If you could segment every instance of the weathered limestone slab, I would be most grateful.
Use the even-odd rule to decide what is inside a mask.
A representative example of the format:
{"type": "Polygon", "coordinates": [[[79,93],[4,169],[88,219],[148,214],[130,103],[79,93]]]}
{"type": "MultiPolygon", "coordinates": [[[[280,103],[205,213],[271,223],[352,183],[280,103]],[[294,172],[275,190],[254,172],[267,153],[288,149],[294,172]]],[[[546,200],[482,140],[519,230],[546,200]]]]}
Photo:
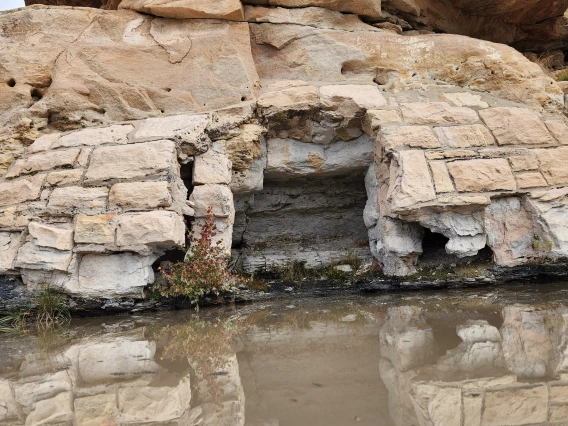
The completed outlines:
{"type": "Polygon", "coordinates": [[[447,148],[460,148],[479,147],[490,146],[494,144],[494,138],[485,126],[477,124],[474,125],[469,125],[446,127],[436,127],[434,130],[442,145],[447,148]]]}
{"type": "Polygon", "coordinates": [[[537,386],[535,387],[523,387],[499,390],[488,390],[485,399],[485,407],[482,418],[483,424],[488,426],[507,425],[515,426],[520,425],[526,425],[542,423],[548,421],[548,394],[546,386],[537,386]]]}
{"type": "Polygon", "coordinates": [[[399,112],[395,110],[368,110],[365,115],[363,121],[362,128],[364,132],[371,136],[382,126],[388,124],[396,124],[401,122],[401,118],[399,112]]]}
{"type": "Polygon", "coordinates": [[[28,227],[29,234],[33,238],[36,245],[42,247],[49,247],[64,251],[65,250],[71,250],[73,247],[73,230],[64,227],[45,224],[38,222],[31,222],[28,227]]]}
{"type": "Polygon", "coordinates": [[[267,166],[267,150],[266,143],[263,139],[261,143],[261,153],[259,157],[253,160],[250,166],[247,170],[233,170],[231,183],[229,184],[231,190],[234,194],[241,193],[261,191],[264,185],[264,173],[267,166]]]}
{"type": "Polygon", "coordinates": [[[320,93],[321,105],[324,110],[330,110],[345,117],[350,117],[362,113],[366,110],[377,109],[386,106],[387,102],[376,85],[331,85],[320,87],[320,93]]]}
{"type": "Polygon", "coordinates": [[[456,188],[459,192],[478,192],[504,190],[513,192],[516,188],[516,184],[507,159],[479,159],[477,160],[472,160],[456,161],[447,163],[448,170],[454,181],[456,188]]]}
{"type": "Polygon", "coordinates": [[[382,128],[379,135],[381,145],[388,151],[394,151],[402,147],[431,149],[440,148],[440,143],[432,131],[428,126],[390,126],[382,128]]]}
{"type": "Polygon", "coordinates": [[[14,265],[15,267],[36,270],[52,271],[53,270],[66,271],[72,259],[72,251],[62,251],[51,248],[40,247],[31,242],[26,242],[18,251],[17,257],[14,265]]]}
{"type": "Polygon", "coordinates": [[[46,180],[45,184],[52,187],[63,186],[78,183],[81,179],[83,175],[84,171],[83,169],[72,169],[68,170],[63,170],[49,173],[46,180]]]}
{"type": "Polygon", "coordinates": [[[72,167],[74,164],[80,152],[80,149],[71,149],[67,150],[61,150],[35,154],[30,156],[25,159],[19,160],[15,162],[6,175],[6,177],[11,178],[19,176],[23,174],[29,174],[40,171],[44,171],[61,167],[72,167]]]}
{"type": "Polygon", "coordinates": [[[262,135],[266,132],[265,128],[255,124],[244,124],[241,128],[240,134],[237,137],[229,139],[226,144],[226,155],[231,161],[233,170],[238,171],[244,171],[249,169],[253,161],[261,156],[262,152],[262,135]]]}
{"type": "Polygon", "coordinates": [[[5,421],[9,419],[14,419],[18,418],[18,406],[14,397],[12,389],[10,385],[10,381],[4,379],[0,379],[0,421],[5,421]]]}
{"type": "Polygon", "coordinates": [[[125,295],[137,297],[141,297],[143,287],[153,282],[154,274],[151,266],[156,258],[127,253],[108,255],[87,254],[82,257],[79,267],[78,287],[69,289],[85,296],[111,298],[125,295]]]}
{"type": "Polygon", "coordinates": [[[168,246],[183,245],[185,241],[185,225],[181,216],[174,212],[161,210],[149,212],[120,215],[117,219],[117,238],[116,242],[118,246],[133,246],[142,244],[153,245],[164,245],[168,246]]]}
{"type": "Polygon", "coordinates": [[[444,93],[442,96],[451,102],[455,105],[459,107],[470,107],[483,109],[489,107],[488,103],[481,100],[481,95],[476,95],[469,92],[453,92],[449,93],[444,93]]]}
{"type": "Polygon", "coordinates": [[[213,2],[204,2],[199,0],[123,0],[119,3],[119,9],[127,9],[162,17],[176,19],[218,19],[236,21],[240,21],[244,20],[244,12],[240,0],[220,0],[213,2]]]}
{"type": "Polygon", "coordinates": [[[515,197],[494,199],[486,210],[485,222],[485,226],[488,237],[488,244],[493,251],[495,262],[499,265],[510,266],[522,263],[530,259],[535,255],[532,242],[532,238],[534,233],[533,226],[533,220],[530,215],[522,206],[519,198],[515,197]]]}
{"type": "Polygon", "coordinates": [[[473,123],[479,121],[476,111],[463,107],[455,107],[443,102],[414,102],[401,104],[400,106],[404,120],[408,123],[415,124],[464,124],[473,123]]]}
{"type": "Polygon", "coordinates": [[[48,150],[59,138],[62,135],[58,132],[44,135],[35,140],[27,149],[27,154],[31,154],[48,150]]]}
{"type": "Polygon", "coordinates": [[[545,121],[545,125],[559,143],[563,145],[568,145],[568,124],[565,119],[560,119],[558,120],[551,120],[545,121]]]}
{"type": "Polygon", "coordinates": [[[215,216],[221,218],[229,218],[231,224],[234,220],[235,211],[232,193],[228,186],[213,184],[195,186],[189,200],[194,203],[195,217],[206,217],[207,213],[208,207],[212,207],[212,211],[215,216]]]}
{"type": "Polygon", "coordinates": [[[539,114],[530,109],[522,108],[512,108],[500,107],[487,109],[480,112],[481,117],[496,138],[499,145],[529,145],[556,144],[556,143],[540,119],[539,114]]]}
{"type": "Polygon", "coordinates": [[[537,171],[529,171],[525,172],[515,173],[515,178],[517,182],[518,189],[527,189],[541,187],[546,187],[547,183],[541,173],[537,171]]]}
{"type": "Polygon", "coordinates": [[[540,166],[540,170],[545,178],[549,185],[555,185],[568,184],[568,167],[565,166],[568,164],[568,147],[561,147],[563,148],[549,149],[540,149],[532,151],[536,157],[540,166]]]}
{"type": "Polygon", "coordinates": [[[429,164],[433,179],[435,188],[437,193],[445,193],[454,191],[454,186],[450,176],[447,169],[445,162],[441,161],[433,161],[429,163],[429,164]]]}
{"type": "Polygon", "coordinates": [[[390,169],[390,186],[387,198],[390,200],[393,211],[403,210],[412,206],[418,203],[430,201],[436,199],[436,194],[430,176],[427,163],[423,152],[418,150],[409,150],[394,154],[390,169]]]}
{"type": "Polygon", "coordinates": [[[232,174],[231,175],[232,164],[225,154],[225,148],[221,143],[217,142],[213,147],[203,154],[196,157],[194,163],[192,174],[192,182],[195,185],[210,184],[228,184],[231,182],[232,174]]]}
{"type": "Polygon", "coordinates": [[[158,141],[120,146],[99,147],[94,150],[85,177],[85,184],[91,184],[110,181],[116,179],[135,179],[164,174],[177,168],[177,158],[175,144],[171,141],[158,141]]]}
{"type": "Polygon", "coordinates": [[[268,156],[266,174],[283,179],[288,175],[304,176],[330,174],[345,174],[355,170],[366,170],[373,161],[373,146],[367,134],[351,141],[333,143],[327,146],[309,143],[305,143],[291,139],[268,139],[267,144],[268,156]]]}
{"type": "Polygon", "coordinates": [[[290,110],[299,111],[306,111],[319,109],[320,103],[320,99],[318,89],[313,86],[309,86],[304,82],[289,82],[283,81],[282,88],[274,88],[269,92],[260,95],[257,100],[258,107],[262,109],[263,114],[267,117],[271,117],[280,114],[285,113],[290,110]]]}
{"type": "Polygon", "coordinates": [[[424,424],[459,426],[462,424],[462,408],[461,389],[457,388],[442,388],[426,384],[419,384],[415,386],[415,394],[412,398],[417,410],[417,414],[419,418],[419,423],[424,424]]]}
{"type": "Polygon", "coordinates": [[[6,273],[13,270],[13,264],[19,249],[22,245],[24,241],[23,240],[22,233],[18,232],[0,232],[0,273],[6,273]]]}
{"type": "Polygon", "coordinates": [[[6,182],[0,182],[0,206],[4,206],[22,203],[39,198],[41,188],[46,176],[45,174],[35,174],[37,175],[6,182]]]}
{"type": "Polygon", "coordinates": [[[79,243],[104,244],[113,244],[115,241],[114,232],[116,225],[115,221],[116,213],[112,212],[104,214],[91,216],[83,214],[79,214],[76,219],[75,223],[74,242],[79,243]]]}
{"type": "Polygon", "coordinates": [[[244,6],[245,18],[246,22],[263,23],[286,24],[306,25],[319,28],[334,29],[338,29],[346,31],[378,31],[378,29],[361,21],[357,15],[347,14],[332,10],[319,7],[309,7],[295,8],[291,9],[278,7],[257,7],[246,5],[244,6]]]}
{"type": "Polygon", "coordinates": [[[108,188],[93,188],[73,187],[55,188],[51,194],[47,207],[50,211],[62,213],[85,212],[95,212],[104,210],[107,204],[108,188]]]}
{"type": "Polygon", "coordinates": [[[124,144],[128,143],[128,134],[135,128],[131,125],[114,125],[103,128],[92,128],[76,131],[60,137],[51,146],[52,149],[64,147],[91,146],[96,146],[106,144],[124,144]]]}
{"type": "Polygon", "coordinates": [[[109,193],[109,207],[117,206],[125,210],[151,210],[160,207],[168,207],[172,205],[172,198],[168,186],[168,182],[164,181],[158,182],[147,182],[125,183],[119,183],[112,186],[109,193]]]}
{"type": "Polygon", "coordinates": [[[524,156],[514,156],[508,157],[513,171],[516,172],[520,171],[537,170],[539,167],[538,161],[534,155],[528,155],[524,156]]]}

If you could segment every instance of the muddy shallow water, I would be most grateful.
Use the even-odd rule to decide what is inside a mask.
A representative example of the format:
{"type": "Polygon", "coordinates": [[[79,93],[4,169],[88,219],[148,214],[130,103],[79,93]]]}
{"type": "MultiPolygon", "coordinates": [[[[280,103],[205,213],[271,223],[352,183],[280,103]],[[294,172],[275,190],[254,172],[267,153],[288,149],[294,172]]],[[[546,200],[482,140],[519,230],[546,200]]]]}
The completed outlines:
{"type": "Polygon", "coordinates": [[[415,426],[440,425],[568,425],[568,284],[513,286],[478,290],[468,289],[376,295],[295,299],[211,309],[73,320],[69,329],[26,336],[0,334],[0,425],[262,425],[348,425],[415,426]]]}

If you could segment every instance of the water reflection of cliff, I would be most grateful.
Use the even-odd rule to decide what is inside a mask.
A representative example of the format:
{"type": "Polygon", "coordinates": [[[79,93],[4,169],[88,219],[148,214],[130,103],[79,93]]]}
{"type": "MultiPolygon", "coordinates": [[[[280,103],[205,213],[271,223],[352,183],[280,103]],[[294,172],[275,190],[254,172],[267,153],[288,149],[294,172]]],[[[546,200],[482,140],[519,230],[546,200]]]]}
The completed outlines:
{"type": "MultiPolygon", "coordinates": [[[[523,305],[513,305],[502,308],[500,324],[492,325],[485,319],[466,319],[454,328],[461,342],[442,356],[436,332],[437,325],[432,326],[421,308],[410,306],[389,308],[387,321],[380,331],[381,349],[380,369],[382,378],[389,391],[389,411],[397,426],[419,425],[424,426],[491,426],[568,424],[568,389],[567,308],[541,310],[523,305]]],[[[462,315],[471,316],[471,312],[462,315]]]]}
{"type": "Polygon", "coordinates": [[[164,313],[162,319],[143,317],[107,325],[72,326],[64,344],[58,347],[32,345],[30,339],[0,338],[0,426],[39,425],[109,426],[114,425],[243,426],[273,426],[302,425],[461,426],[568,425],[568,388],[567,309],[563,307],[540,309],[524,304],[461,307],[414,303],[372,303],[362,304],[308,305],[251,308],[223,315],[181,317],[164,313]]]}

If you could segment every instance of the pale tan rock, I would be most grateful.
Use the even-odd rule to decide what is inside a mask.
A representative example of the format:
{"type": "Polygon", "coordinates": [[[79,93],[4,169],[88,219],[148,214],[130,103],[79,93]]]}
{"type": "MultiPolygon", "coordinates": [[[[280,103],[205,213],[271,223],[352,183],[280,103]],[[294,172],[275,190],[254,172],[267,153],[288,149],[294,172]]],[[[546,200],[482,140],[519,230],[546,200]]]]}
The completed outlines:
{"type": "Polygon", "coordinates": [[[103,425],[108,426],[115,426],[118,424],[117,420],[119,415],[116,400],[116,396],[113,392],[109,394],[101,394],[77,398],[74,401],[74,408],[75,418],[77,426],[99,426],[103,425]]]}
{"type": "Polygon", "coordinates": [[[438,85],[442,82],[479,91],[487,91],[506,99],[526,102],[538,109],[561,112],[563,103],[563,94],[550,77],[546,76],[540,67],[526,59],[522,54],[508,47],[449,34],[445,35],[407,37],[385,32],[369,32],[363,37],[357,32],[327,30],[301,26],[274,24],[250,24],[253,53],[261,79],[266,80],[302,79],[308,81],[375,81],[397,90],[438,85]],[[380,53],[376,51],[376,46],[381,46],[380,53]]]}
{"type": "Polygon", "coordinates": [[[39,138],[32,143],[27,149],[27,153],[30,154],[41,152],[48,150],[59,138],[62,134],[58,133],[53,133],[44,135],[39,138]]]}
{"type": "Polygon", "coordinates": [[[512,156],[508,158],[511,164],[512,170],[516,172],[520,171],[535,170],[539,168],[539,165],[537,160],[534,156],[530,155],[523,156],[512,156]]]}
{"type": "MultiPolygon", "coordinates": [[[[13,88],[4,83],[0,89],[0,127],[17,123],[22,115],[33,124],[28,132],[47,126],[47,110],[50,114],[50,125],[61,130],[111,124],[122,121],[135,120],[167,114],[194,113],[213,110],[240,103],[243,98],[254,99],[258,86],[258,77],[252,57],[248,24],[241,22],[217,21],[213,26],[211,20],[170,20],[128,11],[112,12],[90,8],[53,8],[49,11],[53,19],[45,20],[45,9],[28,8],[2,15],[0,21],[15,30],[3,49],[10,61],[2,62],[6,73],[17,82],[13,88]],[[46,36],[29,44],[29,34],[35,30],[46,36]],[[182,59],[177,46],[191,46],[182,59]],[[41,99],[31,99],[31,90],[42,95],[41,99]],[[30,57],[36,61],[33,71],[29,67],[30,57]],[[64,50],[66,59],[57,61],[64,50]]],[[[194,4],[210,7],[214,3],[195,1],[194,4]]]]}
{"type": "Polygon", "coordinates": [[[418,148],[431,149],[440,148],[440,143],[432,131],[428,126],[389,126],[383,128],[379,134],[379,141],[386,151],[395,151],[399,148],[407,147],[412,148],[418,148]]]}
{"type": "Polygon", "coordinates": [[[481,109],[489,107],[488,103],[481,100],[481,96],[473,94],[469,92],[453,92],[451,93],[443,93],[443,97],[451,102],[455,105],[459,107],[466,107],[481,108],[481,109]]]}
{"type": "Polygon", "coordinates": [[[540,149],[532,151],[536,157],[540,166],[540,170],[545,178],[549,185],[555,185],[568,184],[568,168],[566,166],[568,159],[568,147],[561,147],[563,148],[549,149],[540,149]]]}
{"type": "MultiPolygon", "coordinates": [[[[87,254],[82,257],[79,267],[77,288],[69,288],[70,291],[89,297],[100,297],[111,298],[119,296],[143,297],[143,287],[155,281],[152,265],[156,258],[155,256],[142,256],[130,253],[122,253],[120,254],[87,254]]],[[[97,376],[103,366],[92,365],[90,372],[82,368],[80,363],[81,374],[84,380],[90,377],[97,376]]],[[[120,364],[116,358],[109,357],[108,360],[115,372],[121,372],[120,364]]],[[[142,370],[146,365],[138,360],[136,366],[142,370]]]]}
{"type": "Polygon", "coordinates": [[[116,206],[120,207],[124,210],[148,210],[155,209],[159,207],[168,207],[172,205],[172,196],[170,192],[166,180],[159,182],[148,182],[120,183],[112,186],[109,193],[109,206],[116,206]]]}
{"type": "Polygon", "coordinates": [[[494,141],[493,137],[487,128],[482,125],[477,124],[473,125],[469,125],[446,127],[436,127],[434,130],[442,145],[447,148],[458,148],[481,147],[494,145],[494,141]]]}
{"type": "Polygon", "coordinates": [[[144,244],[151,245],[159,245],[172,247],[176,245],[183,245],[185,242],[185,225],[182,217],[175,212],[160,210],[151,212],[128,214],[120,215],[117,219],[117,231],[116,242],[118,246],[132,246],[144,244]]]}
{"type": "Polygon", "coordinates": [[[415,102],[411,103],[405,103],[400,105],[402,114],[405,121],[412,124],[462,124],[473,123],[479,120],[477,113],[473,110],[463,107],[455,107],[443,102],[415,102]]]}
{"type": "Polygon", "coordinates": [[[83,148],[77,159],[77,166],[80,167],[86,167],[88,164],[90,157],[91,153],[93,152],[94,148],[83,148]]]}
{"type": "Polygon", "coordinates": [[[299,86],[286,87],[280,90],[271,91],[260,95],[257,101],[258,106],[266,117],[270,117],[278,114],[285,113],[290,110],[299,111],[306,111],[319,109],[320,101],[318,90],[315,86],[307,86],[304,82],[299,86]]]}
{"type": "Polygon", "coordinates": [[[447,163],[448,170],[453,179],[456,189],[460,192],[478,192],[504,190],[513,192],[516,188],[516,184],[508,162],[506,159],[476,159],[472,160],[456,161],[447,163]]]}
{"type": "Polygon", "coordinates": [[[216,143],[205,153],[196,157],[195,158],[192,173],[192,182],[194,185],[209,184],[230,184],[232,176],[231,170],[232,168],[232,163],[227,157],[224,144],[220,143],[216,143]]]}
{"type": "Polygon", "coordinates": [[[488,245],[491,247],[496,264],[503,266],[511,266],[525,263],[535,256],[532,239],[534,234],[533,218],[523,207],[519,198],[515,197],[506,197],[492,200],[490,205],[486,210],[486,216],[485,225],[488,236],[488,245]]]}
{"type": "Polygon", "coordinates": [[[80,214],[76,217],[75,226],[74,241],[77,243],[100,244],[111,244],[115,243],[114,232],[116,225],[115,221],[116,213],[112,212],[104,214],[89,216],[90,215],[80,214]]]}
{"type": "Polygon", "coordinates": [[[68,150],[61,150],[35,154],[15,162],[6,175],[6,177],[10,178],[19,176],[23,174],[28,174],[40,171],[44,171],[61,167],[72,167],[74,164],[80,152],[80,149],[70,149],[68,150]]]}
{"type": "Polygon", "coordinates": [[[558,120],[551,120],[545,121],[545,125],[559,143],[563,145],[568,145],[568,125],[565,119],[560,119],[558,120]]]}
{"type": "Polygon", "coordinates": [[[177,169],[177,157],[175,145],[172,141],[157,141],[153,142],[141,143],[120,146],[99,147],[95,149],[91,157],[89,165],[85,175],[85,184],[91,184],[109,181],[115,179],[130,179],[167,174],[177,169]]]}
{"type": "Polygon", "coordinates": [[[14,419],[18,418],[18,406],[16,401],[14,397],[12,389],[10,385],[10,381],[5,379],[0,379],[0,421],[5,421],[9,419],[14,419]]]}
{"type": "Polygon", "coordinates": [[[549,394],[550,402],[554,404],[568,404],[568,386],[564,385],[549,386],[549,394]]]}
{"type": "Polygon", "coordinates": [[[82,178],[84,171],[83,169],[68,169],[49,173],[46,180],[45,184],[52,187],[63,186],[78,183],[82,178]]]}
{"type": "Polygon", "coordinates": [[[71,187],[55,188],[50,196],[47,208],[54,212],[66,213],[79,212],[95,212],[104,210],[107,204],[108,188],[86,188],[70,186],[71,187]]]}
{"type": "Polygon", "coordinates": [[[23,245],[24,241],[21,232],[0,232],[0,273],[6,273],[13,270],[13,265],[19,249],[23,245]]]}
{"type": "Polygon", "coordinates": [[[239,136],[228,140],[226,144],[226,155],[231,161],[233,170],[240,171],[244,171],[249,169],[253,161],[261,156],[262,151],[261,144],[262,137],[266,130],[264,127],[254,124],[245,124],[241,127],[239,136]]]}
{"type": "Polygon", "coordinates": [[[131,125],[116,125],[102,128],[92,128],[76,131],[60,137],[55,141],[51,147],[53,149],[63,147],[92,146],[96,146],[106,144],[124,144],[128,143],[128,134],[135,128],[131,125]]]}
{"type": "Polygon", "coordinates": [[[25,425],[29,426],[55,424],[60,424],[72,421],[73,419],[73,392],[62,392],[49,399],[38,401],[35,403],[33,411],[27,416],[25,425]]]}
{"type": "Polygon", "coordinates": [[[483,405],[483,397],[478,393],[474,392],[466,393],[464,392],[462,399],[463,403],[463,420],[464,424],[474,426],[482,426],[481,420],[483,405]]]}
{"type": "Polygon", "coordinates": [[[0,228],[9,227],[11,227],[14,223],[16,219],[16,213],[20,211],[24,207],[12,206],[14,207],[3,208],[5,209],[0,210],[0,228]]]}
{"type": "Polygon", "coordinates": [[[220,0],[212,2],[204,2],[200,0],[122,0],[117,8],[122,9],[127,9],[162,17],[177,19],[217,19],[237,21],[242,21],[244,18],[244,13],[240,0],[220,0]]]}
{"type": "Polygon", "coordinates": [[[393,211],[403,210],[411,207],[416,204],[423,202],[430,201],[436,198],[436,194],[431,180],[427,162],[422,151],[416,150],[409,150],[394,154],[393,160],[390,167],[390,186],[387,198],[390,200],[393,211]]]}
{"type": "Polygon", "coordinates": [[[216,217],[225,218],[229,218],[232,224],[234,220],[235,210],[233,200],[233,195],[230,189],[224,185],[201,185],[195,187],[189,199],[190,201],[194,203],[195,215],[197,217],[206,217],[208,207],[212,207],[212,212],[216,217]]]}
{"type": "Polygon", "coordinates": [[[73,230],[66,227],[50,225],[37,222],[31,222],[28,227],[29,234],[33,238],[36,245],[42,247],[49,247],[61,250],[71,250],[73,247],[73,230]]]}
{"type": "Polygon", "coordinates": [[[320,7],[313,7],[295,8],[291,9],[278,7],[257,7],[246,5],[244,7],[245,18],[246,22],[257,23],[290,24],[313,26],[317,28],[336,29],[347,31],[379,31],[374,27],[364,23],[357,15],[340,13],[340,12],[320,7]]]}
{"type": "Polygon", "coordinates": [[[556,143],[540,119],[539,114],[530,109],[522,108],[512,108],[501,107],[497,108],[492,108],[480,111],[480,115],[495,137],[499,145],[529,145],[552,144],[556,143]]]}
{"type": "Polygon", "coordinates": [[[32,242],[28,242],[19,249],[14,265],[15,267],[36,270],[44,270],[49,271],[53,270],[66,271],[72,259],[72,251],[62,251],[51,248],[39,247],[32,242]]]}
{"type": "Polygon", "coordinates": [[[549,417],[550,422],[558,422],[558,424],[562,424],[568,417],[568,405],[563,405],[559,406],[551,406],[549,407],[550,415],[550,419],[549,417]]]}
{"type": "Polygon", "coordinates": [[[150,420],[154,422],[165,422],[179,418],[190,407],[191,395],[190,378],[183,378],[176,387],[126,387],[119,389],[117,397],[121,417],[125,422],[134,423],[142,423],[150,420]]]}
{"type": "Polygon", "coordinates": [[[367,110],[367,111],[363,120],[363,131],[371,136],[384,125],[389,124],[394,124],[402,122],[398,111],[394,110],[367,110]]]}
{"type": "Polygon", "coordinates": [[[321,107],[325,110],[330,110],[344,117],[353,117],[357,115],[362,115],[365,111],[380,108],[386,106],[387,102],[379,90],[376,85],[331,85],[320,87],[320,91],[321,107]]]}
{"type": "Polygon", "coordinates": [[[482,418],[483,425],[493,426],[502,425],[509,425],[513,426],[534,424],[546,422],[548,417],[548,394],[546,386],[537,386],[533,387],[522,387],[492,391],[487,391],[485,399],[485,407],[482,418]]]}
{"type": "Polygon", "coordinates": [[[454,191],[454,187],[446,166],[443,161],[433,161],[429,163],[429,165],[431,170],[435,188],[437,193],[445,193],[454,191]]]}
{"type": "Polygon", "coordinates": [[[462,410],[461,389],[457,388],[439,388],[435,386],[427,385],[417,385],[415,388],[415,397],[412,399],[416,406],[421,407],[416,411],[420,419],[419,422],[423,424],[427,424],[455,426],[460,426],[462,421],[462,410]]]}
{"type": "Polygon", "coordinates": [[[372,0],[357,0],[349,2],[344,2],[340,0],[269,0],[267,3],[271,6],[280,6],[290,8],[312,7],[312,6],[325,8],[342,12],[347,12],[370,17],[378,18],[382,16],[380,4],[372,0]]]}
{"type": "Polygon", "coordinates": [[[541,173],[537,171],[528,171],[526,172],[520,172],[515,174],[515,178],[517,182],[518,189],[525,189],[541,187],[546,187],[547,183],[541,173]]]}
{"type": "Polygon", "coordinates": [[[45,174],[36,174],[36,175],[6,182],[0,182],[0,206],[5,206],[13,204],[17,204],[37,199],[40,196],[41,188],[46,176],[45,174]]]}

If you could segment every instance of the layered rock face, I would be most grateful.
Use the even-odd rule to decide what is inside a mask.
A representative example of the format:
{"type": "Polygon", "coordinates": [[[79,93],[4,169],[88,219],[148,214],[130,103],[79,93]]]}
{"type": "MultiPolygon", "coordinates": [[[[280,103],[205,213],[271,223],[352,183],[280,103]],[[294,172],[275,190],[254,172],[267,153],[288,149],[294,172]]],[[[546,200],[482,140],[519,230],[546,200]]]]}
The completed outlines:
{"type": "MultiPolygon", "coordinates": [[[[378,259],[387,275],[407,276],[416,272],[424,256],[425,231],[443,235],[447,260],[468,259],[489,247],[496,265],[507,266],[562,259],[568,255],[566,213],[568,144],[563,92],[538,66],[510,47],[460,36],[436,34],[406,35],[368,24],[385,12],[373,2],[326,2],[288,2],[241,6],[239,2],[124,1],[114,10],[38,6],[0,14],[4,30],[0,34],[5,60],[1,67],[0,108],[0,273],[21,275],[30,289],[48,283],[80,297],[140,297],[162,255],[186,240],[186,231],[197,235],[210,207],[216,219],[219,240],[236,268],[251,272],[299,261],[318,267],[354,254],[378,259]]],[[[497,15],[513,10],[504,6],[493,11],[497,15]]]]}

